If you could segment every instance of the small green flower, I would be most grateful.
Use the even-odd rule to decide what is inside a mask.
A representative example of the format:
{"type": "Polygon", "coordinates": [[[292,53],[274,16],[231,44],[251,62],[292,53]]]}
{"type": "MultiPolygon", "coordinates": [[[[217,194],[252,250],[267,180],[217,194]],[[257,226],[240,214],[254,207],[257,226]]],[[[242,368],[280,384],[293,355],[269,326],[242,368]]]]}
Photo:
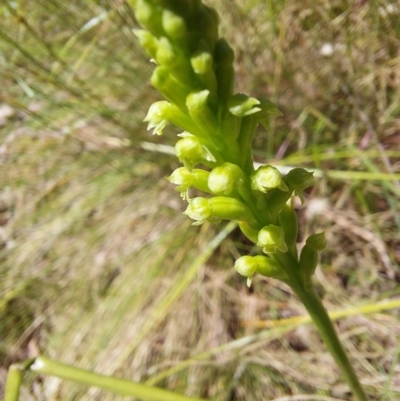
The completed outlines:
{"type": "Polygon", "coordinates": [[[175,170],[167,179],[173,184],[177,185],[176,190],[179,191],[184,199],[188,199],[187,192],[190,187],[194,187],[210,194],[210,190],[208,186],[208,182],[209,172],[201,169],[194,169],[190,170],[185,167],[180,167],[175,170]]]}
{"type": "Polygon", "coordinates": [[[188,169],[192,169],[196,164],[202,163],[207,165],[215,163],[216,159],[207,146],[206,146],[196,137],[188,133],[184,133],[179,135],[183,138],[176,143],[175,148],[176,154],[179,159],[188,169]]]}
{"type": "Polygon", "coordinates": [[[177,40],[182,39],[188,36],[188,31],[185,20],[183,18],[169,10],[164,9],[162,15],[162,25],[167,35],[172,39],[177,40]]]}
{"type": "Polygon", "coordinates": [[[198,52],[191,57],[191,64],[193,69],[196,74],[204,74],[212,70],[213,64],[213,60],[212,56],[209,52],[202,50],[204,51],[198,52]]]}
{"type": "Polygon", "coordinates": [[[234,164],[226,162],[226,163],[213,169],[210,174],[208,180],[208,185],[210,189],[214,194],[219,195],[230,195],[235,188],[240,185],[245,181],[245,177],[243,172],[240,167],[234,164]]]}
{"type": "Polygon", "coordinates": [[[247,283],[248,287],[250,287],[252,282],[253,277],[257,270],[258,266],[257,261],[254,260],[254,257],[250,256],[243,256],[236,260],[234,267],[237,272],[241,275],[247,278],[247,283]]]}
{"type": "Polygon", "coordinates": [[[268,165],[259,167],[255,173],[251,177],[251,186],[253,190],[257,190],[265,193],[270,190],[277,188],[283,191],[288,191],[288,189],[282,178],[281,174],[278,169],[272,166],[268,165]]]}
{"type": "Polygon", "coordinates": [[[136,29],[132,31],[138,39],[141,46],[145,49],[147,53],[151,58],[151,59],[155,59],[156,58],[157,50],[157,41],[155,37],[149,32],[145,30],[137,29],[136,29]]]}
{"type": "Polygon", "coordinates": [[[158,44],[157,48],[156,59],[159,65],[169,67],[173,67],[177,62],[178,56],[173,46],[169,40],[169,39],[165,37],[161,37],[158,41],[157,44],[158,44]]]}
{"type": "Polygon", "coordinates": [[[207,48],[205,44],[201,42],[199,45],[199,49],[192,55],[190,60],[192,69],[195,73],[200,81],[203,88],[209,90],[214,101],[216,96],[217,92],[218,85],[214,70],[214,63],[213,56],[207,48]]]}
{"type": "Polygon", "coordinates": [[[135,0],[135,14],[136,18],[140,24],[148,29],[153,35],[157,36],[162,36],[164,32],[162,27],[161,14],[159,11],[158,7],[154,5],[150,2],[145,0],[135,0]]]}
{"type": "Polygon", "coordinates": [[[157,101],[151,105],[147,114],[143,121],[149,122],[147,129],[149,130],[153,129],[153,134],[159,135],[163,135],[163,130],[168,123],[170,118],[171,110],[171,104],[166,101],[157,101]]]}
{"type": "Polygon", "coordinates": [[[224,220],[248,221],[254,219],[248,207],[237,199],[220,196],[216,196],[208,199],[200,197],[197,197],[189,201],[189,204],[184,213],[197,222],[192,225],[198,225],[203,224],[206,220],[215,223],[224,220]]]}
{"type": "Polygon", "coordinates": [[[267,277],[273,278],[285,281],[289,280],[285,272],[279,263],[274,259],[261,255],[257,256],[243,256],[236,260],[234,268],[241,275],[247,278],[247,285],[250,287],[253,277],[257,273],[267,277]]]}
{"type": "Polygon", "coordinates": [[[194,92],[190,93],[186,99],[186,105],[193,120],[200,128],[206,132],[210,133],[211,135],[215,135],[218,133],[219,127],[218,121],[215,113],[211,109],[209,105],[208,101],[210,94],[210,90],[201,90],[203,91],[194,92]]]}
{"type": "Polygon", "coordinates": [[[282,228],[278,226],[272,225],[268,225],[270,226],[263,227],[260,231],[258,235],[258,241],[257,245],[261,247],[264,253],[268,254],[270,253],[274,253],[278,250],[282,252],[287,252],[288,249],[285,241],[284,232],[282,228]]]}
{"type": "Polygon", "coordinates": [[[183,84],[182,82],[175,79],[168,68],[164,66],[159,66],[155,68],[151,77],[151,82],[154,87],[159,90],[164,97],[166,99],[177,106],[180,110],[187,111],[186,103],[186,99],[190,92],[191,92],[191,88],[183,84]]]}
{"type": "Polygon", "coordinates": [[[195,221],[192,225],[200,225],[211,218],[211,210],[208,199],[201,197],[197,197],[189,201],[189,205],[183,214],[188,216],[195,221]]]}

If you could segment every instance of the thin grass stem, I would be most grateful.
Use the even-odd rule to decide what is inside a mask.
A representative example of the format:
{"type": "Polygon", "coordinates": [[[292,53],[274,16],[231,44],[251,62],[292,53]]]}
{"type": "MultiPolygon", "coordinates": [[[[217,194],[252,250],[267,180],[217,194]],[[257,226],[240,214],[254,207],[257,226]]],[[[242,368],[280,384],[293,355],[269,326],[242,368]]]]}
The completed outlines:
{"type": "Polygon", "coordinates": [[[137,397],[144,400],[153,401],[205,401],[198,398],[189,397],[165,390],[131,382],[127,380],[119,379],[76,368],[71,366],[50,360],[44,357],[33,358],[20,363],[12,365],[9,370],[5,390],[5,396],[4,401],[19,401],[20,390],[24,372],[29,369],[38,373],[57,377],[74,382],[96,387],[123,395],[137,397]]]}

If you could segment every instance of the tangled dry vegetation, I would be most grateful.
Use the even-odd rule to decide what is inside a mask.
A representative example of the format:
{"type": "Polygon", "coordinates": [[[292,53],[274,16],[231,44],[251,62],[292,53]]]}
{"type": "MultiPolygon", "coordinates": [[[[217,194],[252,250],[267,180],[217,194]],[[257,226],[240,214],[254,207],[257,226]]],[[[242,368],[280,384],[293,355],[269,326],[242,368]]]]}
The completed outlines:
{"type": "MultiPolygon", "coordinates": [[[[217,400],[346,400],[350,398],[334,364],[312,327],[300,317],[304,311],[285,285],[259,277],[250,291],[231,267],[235,256],[252,251],[233,226],[226,227],[224,242],[213,226],[191,227],[178,196],[164,178],[176,164],[173,156],[143,150],[143,141],[168,144],[170,139],[150,137],[141,121],[156,95],[149,85],[150,68],[131,31],[136,24],[126,1],[63,2],[58,0],[6,2],[0,4],[0,132],[0,346],[0,384],[10,363],[41,353],[66,363],[217,400]]],[[[399,297],[400,227],[399,201],[400,155],[400,6],[395,2],[305,0],[299,1],[224,0],[211,2],[223,17],[221,27],[237,52],[237,89],[256,95],[266,95],[276,101],[284,116],[271,123],[270,133],[260,132],[254,144],[258,162],[273,160],[276,164],[317,168],[318,181],[299,211],[303,223],[300,241],[311,231],[325,230],[329,244],[318,270],[318,288],[329,311],[344,310],[336,326],[373,400],[394,401],[400,397],[399,297]]],[[[54,379],[27,377],[23,400],[117,400],[117,396],[54,379]]]]}

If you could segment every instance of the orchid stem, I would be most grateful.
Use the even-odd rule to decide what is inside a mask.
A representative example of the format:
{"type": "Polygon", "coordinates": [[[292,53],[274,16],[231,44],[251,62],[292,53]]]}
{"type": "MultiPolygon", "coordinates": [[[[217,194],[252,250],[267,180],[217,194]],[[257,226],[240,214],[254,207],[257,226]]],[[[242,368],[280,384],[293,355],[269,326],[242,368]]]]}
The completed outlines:
{"type": "Polygon", "coordinates": [[[291,286],[292,289],[299,298],[307,310],[319,332],[326,346],[336,362],[355,397],[359,401],[368,401],[368,398],[359,380],[347,355],[343,347],[327,311],[323,305],[320,298],[316,293],[311,283],[310,282],[306,289],[301,286],[291,286]]]}

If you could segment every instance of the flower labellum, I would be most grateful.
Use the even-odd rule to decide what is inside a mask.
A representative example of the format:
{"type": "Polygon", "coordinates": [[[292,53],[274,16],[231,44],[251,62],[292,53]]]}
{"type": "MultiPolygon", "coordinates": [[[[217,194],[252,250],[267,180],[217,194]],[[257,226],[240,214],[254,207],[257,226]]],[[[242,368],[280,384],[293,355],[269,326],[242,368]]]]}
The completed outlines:
{"type": "Polygon", "coordinates": [[[168,123],[171,111],[171,104],[166,101],[157,101],[151,105],[147,114],[144,120],[145,122],[149,122],[147,130],[153,129],[153,134],[162,135],[163,130],[168,123]]]}

